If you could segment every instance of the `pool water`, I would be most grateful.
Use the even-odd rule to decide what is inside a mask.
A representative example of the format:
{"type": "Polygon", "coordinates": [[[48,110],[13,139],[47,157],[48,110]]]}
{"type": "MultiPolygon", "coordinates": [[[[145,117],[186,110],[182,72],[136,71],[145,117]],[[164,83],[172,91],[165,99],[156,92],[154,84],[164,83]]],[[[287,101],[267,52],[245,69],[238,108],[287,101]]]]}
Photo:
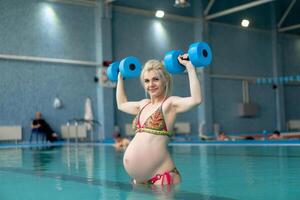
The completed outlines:
{"type": "Polygon", "coordinates": [[[7,200],[69,200],[80,200],[87,199],[92,200],[109,199],[140,199],[144,200],[157,199],[186,199],[191,200],[196,199],[219,200],[242,199],[300,199],[300,146],[268,145],[251,146],[235,145],[178,145],[170,146],[170,152],[182,176],[182,183],[178,185],[169,187],[133,186],[123,167],[122,160],[124,152],[115,150],[112,146],[106,145],[72,144],[74,145],[49,146],[45,147],[0,148],[0,200],[7,200]]]}

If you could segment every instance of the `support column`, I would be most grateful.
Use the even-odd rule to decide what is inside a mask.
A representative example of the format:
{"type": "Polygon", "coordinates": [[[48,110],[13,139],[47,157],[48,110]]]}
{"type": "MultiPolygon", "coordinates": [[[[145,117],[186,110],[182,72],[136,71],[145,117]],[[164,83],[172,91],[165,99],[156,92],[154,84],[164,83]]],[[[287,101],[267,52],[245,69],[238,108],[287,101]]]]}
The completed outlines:
{"type": "MultiPolygon", "coordinates": [[[[213,125],[212,114],[212,103],[211,98],[212,100],[211,89],[211,82],[210,71],[211,65],[208,67],[197,70],[198,75],[200,79],[202,92],[203,100],[199,107],[198,108],[198,123],[199,137],[201,134],[210,135],[214,132],[212,130],[213,125]]],[[[202,1],[195,1],[195,8],[194,12],[199,14],[195,16],[199,19],[194,23],[195,29],[195,41],[203,41],[209,43],[208,30],[208,25],[204,18],[203,19],[203,6],[201,2],[202,1]],[[199,7],[200,9],[202,12],[199,12],[199,7]]]]}
{"type": "MultiPolygon", "coordinates": [[[[272,65],[273,77],[276,77],[283,76],[282,66],[281,45],[280,41],[278,38],[276,14],[275,12],[276,12],[274,5],[272,3],[271,8],[271,12],[272,26],[272,65]]],[[[285,131],[286,129],[285,109],[284,94],[284,86],[279,84],[277,84],[277,88],[275,90],[275,100],[276,104],[275,111],[275,125],[277,130],[281,131],[285,131]]]]}
{"type": "MultiPolygon", "coordinates": [[[[95,32],[96,42],[96,62],[101,63],[105,60],[112,60],[112,41],[111,18],[111,9],[109,5],[102,0],[97,0],[97,4],[95,14],[95,27],[96,34],[95,32]]],[[[101,124],[99,132],[99,140],[103,141],[108,139],[108,140],[112,138],[113,130],[115,122],[114,99],[115,97],[113,88],[105,87],[99,83],[97,87],[98,118],[101,124]]]]}

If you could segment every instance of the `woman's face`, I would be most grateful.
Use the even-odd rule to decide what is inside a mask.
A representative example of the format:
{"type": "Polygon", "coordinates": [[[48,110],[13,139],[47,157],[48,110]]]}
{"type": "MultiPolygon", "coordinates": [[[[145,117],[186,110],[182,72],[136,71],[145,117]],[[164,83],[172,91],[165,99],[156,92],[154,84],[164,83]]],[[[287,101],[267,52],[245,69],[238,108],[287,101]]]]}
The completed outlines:
{"type": "Polygon", "coordinates": [[[153,70],[149,71],[146,71],[144,74],[144,87],[146,91],[147,91],[151,98],[153,97],[157,97],[164,96],[165,94],[165,84],[163,80],[162,80],[157,72],[153,70]]]}

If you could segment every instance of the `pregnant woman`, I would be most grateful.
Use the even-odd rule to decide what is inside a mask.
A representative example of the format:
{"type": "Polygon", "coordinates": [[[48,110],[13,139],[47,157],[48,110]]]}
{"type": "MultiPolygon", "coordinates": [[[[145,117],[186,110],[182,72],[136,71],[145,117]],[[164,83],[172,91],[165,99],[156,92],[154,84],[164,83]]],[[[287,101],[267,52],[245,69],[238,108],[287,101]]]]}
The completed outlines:
{"type": "Polygon", "coordinates": [[[172,79],[170,75],[165,69],[161,61],[155,60],[150,60],[146,62],[141,73],[140,78],[142,84],[145,90],[146,98],[139,101],[128,101],[125,93],[124,84],[124,80],[119,72],[116,94],[117,104],[119,110],[136,116],[132,123],[135,135],[125,152],[123,160],[124,166],[127,172],[133,179],[133,183],[138,184],[144,184],[167,185],[180,183],[181,177],[168,151],[168,145],[175,121],[177,113],[184,112],[200,104],[202,99],[200,84],[194,67],[191,62],[187,60],[187,54],[178,57],[178,61],[185,67],[189,78],[190,96],[186,97],[171,96],[172,79]]]}

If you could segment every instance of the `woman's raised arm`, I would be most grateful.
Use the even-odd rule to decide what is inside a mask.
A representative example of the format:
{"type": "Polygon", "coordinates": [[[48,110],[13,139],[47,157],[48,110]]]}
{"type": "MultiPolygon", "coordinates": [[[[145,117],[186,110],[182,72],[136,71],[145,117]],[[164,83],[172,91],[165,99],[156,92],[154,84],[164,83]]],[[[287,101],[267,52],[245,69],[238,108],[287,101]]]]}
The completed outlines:
{"type": "Polygon", "coordinates": [[[116,97],[117,105],[118,109],[129,114],[137,114],[139,111],[140,105],[140,101],[128,101],[125,92],[124,86],[124,82],[123,78],[119,72],[117,85],[116,92],[116,97]]]}
{"type": "Polygon", "coordinates": [[[198,105],[202,102],[202,96],[200,82],[198,79],[195,68],[191,62],[191,61],[186,60],[188,55],[186,54],[178,57],[178,61],[187,68],[186,69],[186,70],[188,74],[190,90],[190,96],[188,97],[173,97],[172,99],[172,103],[175,107],[176,108],[176,112],[184,112],[198,105]]]}

